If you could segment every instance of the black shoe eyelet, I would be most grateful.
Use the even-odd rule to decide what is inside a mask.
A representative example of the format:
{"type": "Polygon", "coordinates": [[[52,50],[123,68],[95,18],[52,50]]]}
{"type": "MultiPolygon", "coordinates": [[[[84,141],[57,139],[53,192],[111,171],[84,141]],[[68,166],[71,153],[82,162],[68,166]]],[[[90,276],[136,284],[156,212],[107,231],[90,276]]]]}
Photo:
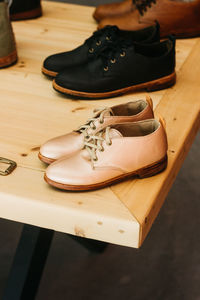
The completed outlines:
{"type": "Polygon", "coordinates": [[[109,68],[108,67],[107,65],[105,68],[104,66],[104,71],[107,72],[109,68]]]}
{"type": "Polygon", "coordinates": [[[100,46],[102,42],[100,41],[99,41],[95,43],[97,44],[95,45],[100,46]]]}
{"type": "Polygon", "coordinates": [[[111,38],[107,36],[106,35],[106,40],[109,41],[111,40],[111,38]]]}
{"type": "Polygon", "coordinates": [[[89,53],[93,53],[94,52],[94,48],[90,48],[89,51],[89,53]]]}

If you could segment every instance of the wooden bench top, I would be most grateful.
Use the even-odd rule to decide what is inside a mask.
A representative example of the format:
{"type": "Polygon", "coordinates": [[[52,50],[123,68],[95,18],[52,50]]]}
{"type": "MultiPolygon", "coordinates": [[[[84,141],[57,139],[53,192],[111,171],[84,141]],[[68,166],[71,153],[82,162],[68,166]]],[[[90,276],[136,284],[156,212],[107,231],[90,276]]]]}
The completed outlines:
{"type": "Polygon", "coordinates": [[[66,192],[54,189],[47,185],[43,179],[45,165],[39,161],[37,156],[40,145],[50,138],[73,130],[83,123],[91,114],[93,109],[100,106],[108,106],[144,98],[146,93],[130,94],[115,98],[103,100],[72,100],[55,92],[52,88],[52,82],[41,74],[41,66],[44,59],[49,55],[57,52],[70,50],[79,45],[96,29],[96,24],[92,17],[93,8],[83,6],[43,1],[44,16],[38,19],[13,23],[18,48],[19,60],[17,64],[10,68],[0,70],[0,156],[17,161],[18,167],[10,176],[0,176],[0,217],[75,235],[105,241],[116,244],[133,247],[139,247],[142,243],[150,229],[171,187],[193,141],[200,125],[200,39],[177,40],[177,84],[171,89],[150,93],[154,102],[155,114],[163,116],[166,120],[169,145],[169,164],[166,171],[154,177],[140,180],[130,180],[96,191],[80,193],[66,192]]]}

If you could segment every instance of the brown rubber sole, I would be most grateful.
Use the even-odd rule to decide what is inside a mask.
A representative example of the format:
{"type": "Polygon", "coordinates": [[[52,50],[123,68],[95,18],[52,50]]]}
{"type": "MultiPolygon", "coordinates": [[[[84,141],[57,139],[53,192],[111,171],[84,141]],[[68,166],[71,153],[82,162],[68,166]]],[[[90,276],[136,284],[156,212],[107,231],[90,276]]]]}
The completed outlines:
{"type": "Polygon", "coordinates": [[[164,77],[148,82],[135,85],[120,89],[108,92],[100,93],[93,93],[77,91],[64,88],[58,85],[55,81],[54,79],[53,84],[53,86],[55,90],[63,94],[84,98],[94,98],[92,99],[105,98],[114,97],[125,93],[138,91],[145,90],[151,92],[149,91],[154,91],[164,89],[169,87],[175,84],[176,80],[176,72],[164,77]]]}
{"type": "Polygon", "coordinates": [[[53,78],[55,78],[56,77],[58,73],[53,71],[51,71],[43,67],[42,68],[42,73],[47,76],[53,78]]]}
{"type": "Polygon", "coordinates": [[[16,49],[15,51],[14,51],[8,55],[4,57],[1,57],[0,60],[0,68],[3,68],[8,67],[16,63],[18,58],[16,49]]]}
{"type": "Polygon", "coordinates": [[[63,184],[53,181],[46,176],[46,173],[44,176],[45,181],[50,185],[57,188],[64,190],[73,191],[88,191],[95,190],[101,188],[107,187],[108,186],[130,178],[145,178],[153,176],[157,174],[158,174],[166,169],[168,161],[167,154],[164,158],[151,165],[147,166],[133,172],[127,173],[105,181],[97,184],[89,185],[69,185],[63,184]]]}
{"type": "Polygon", "coordinates": [[[38,155],[39,159],[43,162],[47,164],[50,164],[56,161],[55,159],[51,159],[44,156],[39,152],[38,155]]]}
{"type": "Polygon", "coordinates": [[[38,7],[32,10],[19,13],[13,14],[10,15],[10,19],[13,21],[24,20],[28,19],[32,19],[40,17],[42,14],[42,10],[41,6],[38,7]]]}

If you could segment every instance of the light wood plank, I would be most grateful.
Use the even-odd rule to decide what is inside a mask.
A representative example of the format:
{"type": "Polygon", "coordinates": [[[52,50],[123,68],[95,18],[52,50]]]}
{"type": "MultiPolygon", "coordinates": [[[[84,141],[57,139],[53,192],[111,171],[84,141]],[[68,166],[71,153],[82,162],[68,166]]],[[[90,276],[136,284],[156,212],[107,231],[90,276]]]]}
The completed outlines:
{"type": "Polygon", "coordinates": [[[162,114],[166,119],[169,138],[169,166],[166,172],[152,178],[143,180],[131,180],[112,187],[89,193],[68,193],[50,188],[43,180],[45,165],[38,160],[37,153],[40,145],[49,138],[68,132],[76,128],[88,118],[95,107],[113,105],[146,97],[144,93],[130,94],[110,99],[93,101],[75,100],[59,95],[51,88],[51,82],[40,73],[42,62],[46,56],[60,51],[69,50],[79,45],[96,29],[96,25],[91,16],[94,8],[43,1],[44,11],[44,17],[34,20],[13,23],[18,45],[19,61],[17,65],[0,71],[1,102],[0,145],[0,155],[17,161],[18,167],[14,173],[6,177],[0,177],[0,217],[60,231],[132,247],[137,247],[141,244],[148,232],[181,165],[197,130],[199,117],[198,113],[199,105],[197,99],[199,91],[199,53],[200,48],[198,39],[181,40],[177,42],[177,65],[178,81],[176,86],[168,90],[151,93],[157,113],[162,114]]]}
{"type": "MultiPolygon", "coordinates": [[[[26,166],[45,169],[44,167],[38,160],[36,156],[36,151],[43,142],[52,137],[63,134],[76,128],[88,118],[95,107],[113,105],[117,103],[123,103],[145,97],[145,93],[133,94],[129,94],[111,99],[92,101],[86,101],[72,100],[57,93],[53,90],[51,81],[44,77],[40,72],[42,63],[45,57],[55,52],[69,50],[83,42],[95,29],[96,25],[91,16],[93,8],[50,2],[44,2],[44,17],[34,20],[13,23],[18,46],[19,58],[19,63],[15,66],[1,71],[0,76],[2,84],[1,91],[1,97],[7,99],[0,105],[5,113],[1,116],[0,141],[1,151],[3,156],[7,155],[12,159],[16,160],[22,166],[26,166]],[[87,28],[77,25],[81,21],[87,28]],[[73,26],[69,27],[69,15],[73,26]],[[13,131],[13,127],[17,129],[17,133],[13,131]],[[11,90],[11,83],[13,83],[11,90]]],[[[196,39],[179,41],[177,47],[177,69],[178,71],[184,60],[189,54],[196,39]]],[[[153,99],[155,108],[159,102],[165,91],[150,93],[153,99]]]]}
{"type": "Polygon", "coordinates": [[[128,208],[132,213],[141,225],[140,245],[142,243],[155,219],[171,186],[172,185],[196,135],[200,125],[200,103],[199,99],[200,91],[200,65],[199,61],[200,41],[198,39],[190,55],[185,62],[179,73],[178,81],[175,87],[168,90],[161,100],[156,109],[156,115],[162,115],[166,121],[169,147],[168,155],[169,159],[168,167],[165,172],[157,176],[148,179],[125,182],[121,185],[113,186],[112,189],[128,208]]]}
{"type": "Polygon", "coordinates": [[[134,247],[138,247],[139,231],[139,224],[116,196],[112,192],[109,188],[97,191],[89,192],[84,195],[84,193],[66,193],[50,187],[44,182],[43,177],[44,172],[27,168],[18,167],[12,174],[7,177],[0,177],[0,216],[12,220],[59,231],[89,238],[98,239],[112,243],[134,247]]]}

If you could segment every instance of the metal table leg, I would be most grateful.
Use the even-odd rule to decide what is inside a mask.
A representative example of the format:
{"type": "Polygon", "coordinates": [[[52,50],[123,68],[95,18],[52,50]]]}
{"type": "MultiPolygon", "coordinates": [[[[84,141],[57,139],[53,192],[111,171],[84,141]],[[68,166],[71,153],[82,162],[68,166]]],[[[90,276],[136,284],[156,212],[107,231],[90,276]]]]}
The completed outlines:
{"type": "Polygon", "coordinates": [[[70,235],[68,236],[70,237],[74,240],[80,244],[85,248],[91,252],[94,253],[100,253],[104,252],[105,248],[107,247],[108,243],[99,241],[97,240],[89,239],[76,236],[70,235]]]}
{"type": "MultiPolygon", "coordinates": [[[[34,300],[38,289],[43,271],[51,244],[54,232],[53,230],[46,229],[29,225],[24,225],[19,242],[15,255],[8,279],[4,294],[2,300],[34,300]]],[[[103,252],[107,245],[107,243],[69,235],[72,238],[90,251],[95,253],[99,253],[103,252]]]]}
{"type": "Polygon", "coordinates": [[[2,300],[31,300],[35,299],[35,298],[42,274],[48,254],[53,236],[54,232],[55,231],[46,229],[28,225],[24,225],[20,239],[13,262],[7,283],[7,284],[2,300]]]}

